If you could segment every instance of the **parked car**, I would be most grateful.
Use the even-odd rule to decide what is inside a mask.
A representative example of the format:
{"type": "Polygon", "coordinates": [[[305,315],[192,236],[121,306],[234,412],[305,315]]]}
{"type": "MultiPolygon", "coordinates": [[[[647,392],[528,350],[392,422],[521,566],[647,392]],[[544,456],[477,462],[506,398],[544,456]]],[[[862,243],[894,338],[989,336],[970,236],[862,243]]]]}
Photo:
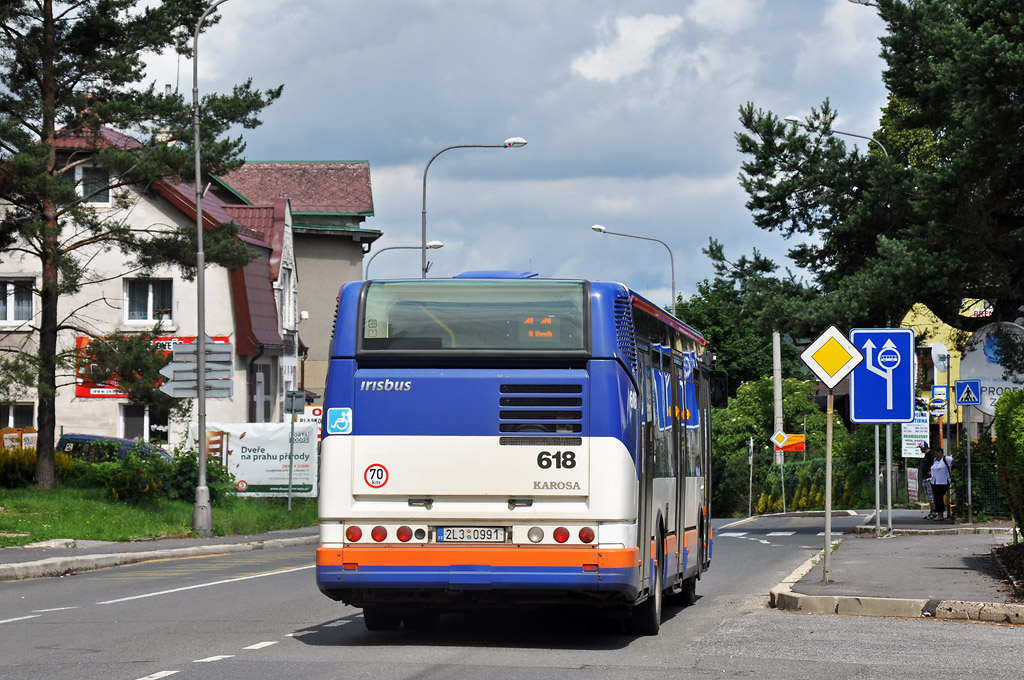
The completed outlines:
{"type": "Polygon", "coordinates": [[[62,434],[55,449],[87,462],[101,462],[109,460],[116,453],[118,459],[124,459],[130,451],[136,450],[144,454],[157,455],[167,460],[171,460],[172,456],[168,451],[159,446],[147,442],[106,436],[77,434],[62,434]]]}

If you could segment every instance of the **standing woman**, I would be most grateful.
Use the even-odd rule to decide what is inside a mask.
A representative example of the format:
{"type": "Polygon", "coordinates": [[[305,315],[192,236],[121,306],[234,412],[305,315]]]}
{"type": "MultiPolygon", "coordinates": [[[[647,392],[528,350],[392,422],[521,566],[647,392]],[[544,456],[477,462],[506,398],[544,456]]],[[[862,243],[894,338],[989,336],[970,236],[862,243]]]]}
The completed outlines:
{"type": "Polygon", "coordinates": [[[946,497],[951,481],[951,466],[954,460],[949,456],[944,455],[942,447],[936,447],[933,451],[934,457],[931,468],[931,483],[935,506],[935,521],[943,521],[946,510],[946,497]]]}

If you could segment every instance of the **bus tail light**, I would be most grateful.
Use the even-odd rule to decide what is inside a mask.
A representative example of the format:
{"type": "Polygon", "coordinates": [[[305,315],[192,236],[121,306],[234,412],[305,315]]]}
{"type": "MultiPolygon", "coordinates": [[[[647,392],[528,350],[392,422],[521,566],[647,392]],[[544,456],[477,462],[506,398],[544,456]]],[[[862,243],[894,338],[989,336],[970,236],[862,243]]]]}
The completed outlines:
{"type": "Polygon", "coordinates": [[[357,542],[361,539],[362,535],[362,531],[360,527],[352,525],[347,528],[345,534],[347,540],[351,542],[357,542]]]}
{"type": "Polygon", "coordinates": [[[381,542],[385,540],[387,536],[387,530],[382,526],[378,525],[372,529],[371,534],[372,539],[377,542],[381,542]]]}
{"type": "Polygon", "coordinates": [[[592,542],[595,537],[595,533],[593,529],[589,527],[582,527],[579,532],[579,537],[582,543],[588,544],[592,542]]]}
{"type": "Polygon", "coordinates": [[[553,533],[553,537],[557,543],[564,543],[568,540],[569,536],[569,531],[564,527],[557,527],[553,533]]]}
{"type": "Polygon", "coordinates": [[[411,528],[403,525],[397,529],[396,534],[399,541],[404,542],[408,542],[412,537],[412,533],[413,533],[411,528]]]}

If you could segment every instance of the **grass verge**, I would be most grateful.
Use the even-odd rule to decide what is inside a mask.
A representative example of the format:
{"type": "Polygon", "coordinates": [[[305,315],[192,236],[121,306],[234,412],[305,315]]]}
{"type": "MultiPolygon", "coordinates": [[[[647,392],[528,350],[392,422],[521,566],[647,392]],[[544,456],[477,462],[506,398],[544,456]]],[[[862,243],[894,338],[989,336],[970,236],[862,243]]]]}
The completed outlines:
{"type": "MultiPolygon", "coordinates": [[[[0,546],[20,546],[35,542],[60,538],[87,540],[126,541],[151,538],[191,536],[192,504],[184,501],[173,501],[136,505],[114,500],[101,488],[59,488],[50,492],[20,488],[0,490],[0,546]]],[[[214,534],[219,535],[248,534],[313,525],[317,523],[317,499],[293,499],[291,514],[287,510],[286,499],[269,498],[265,499],[231,497],[211,506],[214,534]]]]}

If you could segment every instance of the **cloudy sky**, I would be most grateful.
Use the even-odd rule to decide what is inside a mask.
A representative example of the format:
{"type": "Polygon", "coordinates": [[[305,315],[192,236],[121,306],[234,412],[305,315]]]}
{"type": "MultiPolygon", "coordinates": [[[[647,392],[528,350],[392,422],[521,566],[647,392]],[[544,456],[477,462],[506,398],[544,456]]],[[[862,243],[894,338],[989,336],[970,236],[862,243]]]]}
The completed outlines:
{"type": "MultiPolygon", "coordinates": [[[[658,243],[595,233],[590,226],[662,239],[674,254],[676,289],[687,296],[713,271],[702,250],[711,236],[722,241],[730,258],[757,249],[780,259],[788,244],[754,227],[736,178],[742,161],[735,144],[739,106],[749,101],[780,115],[805,114],[828,97],[840,115],[836,128],[868,135],[876,129],[884,99],[878,38],[884,27],[872,8],[841,0],[394,0],[381,2],[330,0],[231,0],[220,7],[223,20],[200,38],[200,92],[221,91],[251,75],[258,88],[285,84],[283,97],[265,113],[263,127],[246,133],[248,160],[369,160],[376,214],[365,223],[384,232],[374,248],[420,244],[423,167],[437,151],[455,144],[498,144],[515,135],[530,142],[521,149],[453,149],[436,158],[427,175],[427,238],[443,240],[445,248],[431,252],[432,276],[448,276],[470,269],[533,270],[543,276],[619,280],[664,305],[670,298],[669,253],[658,243]]],[[[160,89],[170,83],[191,98],[192,63],[168,56],[152,59],[149,74],[160,89]]],[[[373,277],[419,277],[420,255],[416,249],[385,252],[373,262],[373,277]]]]}

